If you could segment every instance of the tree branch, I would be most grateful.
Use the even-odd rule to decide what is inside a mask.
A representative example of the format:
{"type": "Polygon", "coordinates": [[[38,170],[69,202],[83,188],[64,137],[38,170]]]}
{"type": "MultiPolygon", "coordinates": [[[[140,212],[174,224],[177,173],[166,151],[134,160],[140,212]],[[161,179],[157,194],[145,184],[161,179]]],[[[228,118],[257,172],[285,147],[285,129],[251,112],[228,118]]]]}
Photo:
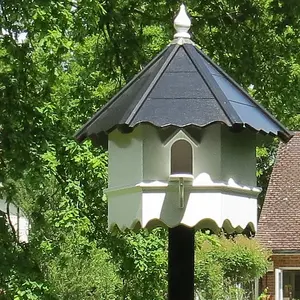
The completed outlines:
{"type": "Polygon", "coordinates": [[[10,216],[10,202],[7,202],[6,209],[6,213],[7,219],[9,223],[11,229],[13,233],[14,239],[16,243],[19,243],[19,236],[18,238],[17,233],[12,223],[10,216]]]}

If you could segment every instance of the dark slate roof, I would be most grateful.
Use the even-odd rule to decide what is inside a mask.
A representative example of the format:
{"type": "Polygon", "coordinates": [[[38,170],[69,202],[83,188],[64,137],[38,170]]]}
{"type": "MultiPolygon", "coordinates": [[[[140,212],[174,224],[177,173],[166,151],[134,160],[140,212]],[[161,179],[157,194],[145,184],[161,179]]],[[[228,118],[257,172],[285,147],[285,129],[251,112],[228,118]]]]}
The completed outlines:
{"type": "Polygon", "coordinates": [[[258,225],[257,238],[262,242],[264,246],[269,248],[276,252],[285,252],[300,251],[300,132],[299,130],[287,144],[280,144],[276,160],[271,177],[261,214],[258,225]]]}
{"type": "Polygon", "coordinates": [[[117,127],[127,130],[143,123],[149,123],[157,127],[164,127],[168,126],[185,127],[189,126],[204,127],[213,123],[220,122],[230,127],[239,128],[248,127],[256,131],[281,137],[285,141],[291,137],[289,132],[219,67],[213,62],[196,46],[191,43],[182,44],[171,44],[157,56],[113,98],[100,110],[74,135],[79,142],[89,137],[94,140],[103,138],[107,139],[107,134],[117,127]]]}

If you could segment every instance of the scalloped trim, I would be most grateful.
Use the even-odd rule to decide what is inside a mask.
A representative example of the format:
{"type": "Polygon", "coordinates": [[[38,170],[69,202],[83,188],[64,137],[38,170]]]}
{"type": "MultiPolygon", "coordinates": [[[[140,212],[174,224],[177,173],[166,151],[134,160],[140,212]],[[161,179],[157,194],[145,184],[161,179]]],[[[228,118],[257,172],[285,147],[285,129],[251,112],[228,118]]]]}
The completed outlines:
{"type": "Polygon", "coordinates": [[[236,233],[242,233],[248,227],[252,233],[256,232],[256,227],[251,220],[243,225],[239,225],[233,226],[230,220],[226,219],[224,220],[220,227],[215,220],[208,218],[203,219],[194,224],[188,224],[181,222],[172,226],[164,221],[160,219],[156,219],[149,220],[145,226],[143,227],[140,220],[136,219],[129,225],[118,226],[120,224],[113,223],[109,225],[109,231],[113,232],[117,229],[121,231],[128,229],[135,231],[137,231],[143,228],[146,228],[150,230],[159,227],[168,228],[172,228],[180,225],[184,225],[188,227],[195,227],[196,230],[204,229],[208,229],[215,233],[219,233],[222,230],[229,234],[236,233]]]}

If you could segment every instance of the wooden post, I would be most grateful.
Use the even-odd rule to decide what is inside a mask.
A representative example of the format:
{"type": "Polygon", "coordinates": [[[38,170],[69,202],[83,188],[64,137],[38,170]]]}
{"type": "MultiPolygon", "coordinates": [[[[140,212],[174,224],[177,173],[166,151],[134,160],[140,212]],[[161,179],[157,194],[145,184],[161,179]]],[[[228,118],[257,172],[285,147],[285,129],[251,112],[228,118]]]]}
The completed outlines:
{"type": "Polygon", "coordinates": [[[174,228],[169,228],[169,246],[168,269],[168,300],[194,300],[194,228],[191,228],[181,225],[174,228]]]}

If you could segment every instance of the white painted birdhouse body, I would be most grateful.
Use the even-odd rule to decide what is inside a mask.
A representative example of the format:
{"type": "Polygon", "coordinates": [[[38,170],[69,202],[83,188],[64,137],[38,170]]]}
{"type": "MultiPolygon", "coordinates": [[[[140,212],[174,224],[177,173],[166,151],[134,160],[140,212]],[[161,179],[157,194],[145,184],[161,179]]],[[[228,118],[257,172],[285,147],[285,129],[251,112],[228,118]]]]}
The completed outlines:
{"type": "Polygon", "coordinates": [[[116,130],[109,134],[109,186],[106,191],[109,205],[109,226],[111,230],[116,224],[120,229],[146,227],[150,228],[165,225],[169,227],[174,227],[180,224],[191,226],[205,227],[215,230],[225,226],[227,231],[243,230],[248,224],[254,231],[256,227],[256,211],[257,207],[256,198],[260,190],[255,187],[256,183],[255,166],[255,134],[248,131],[239,134],[231,132],[219,123],[198,131],[197,141],[186,131],[182,129],[175,129],[169,136],[164,132],[150,125],[140,125],[130,133],[122,133],[116,130]]]}

